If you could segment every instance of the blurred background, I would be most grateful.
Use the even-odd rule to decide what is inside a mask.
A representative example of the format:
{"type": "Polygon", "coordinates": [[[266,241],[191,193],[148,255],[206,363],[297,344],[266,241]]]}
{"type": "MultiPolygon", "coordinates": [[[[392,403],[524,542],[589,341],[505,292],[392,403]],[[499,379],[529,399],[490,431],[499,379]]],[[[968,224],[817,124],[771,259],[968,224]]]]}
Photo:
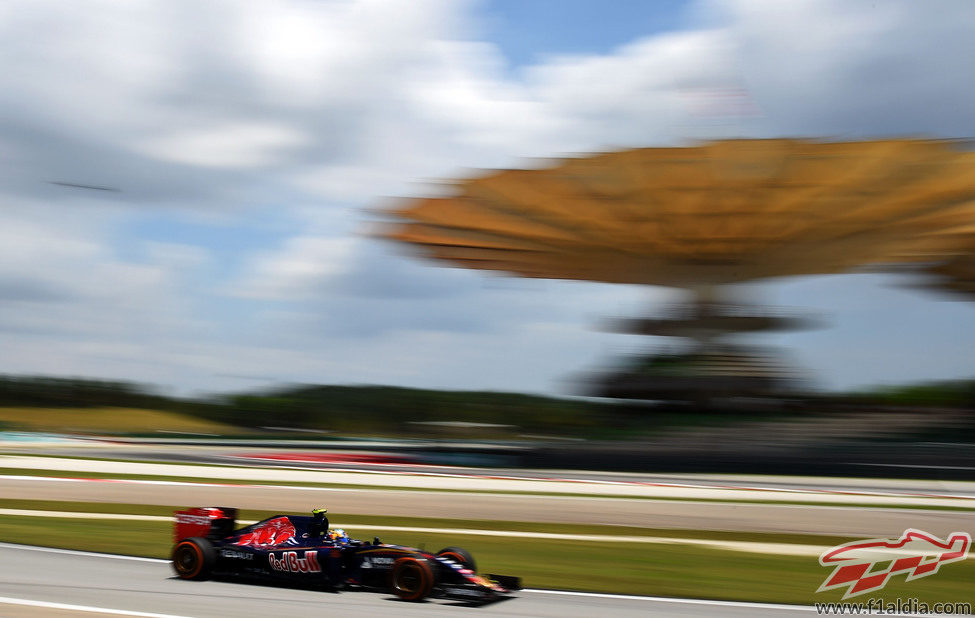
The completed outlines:
{"type": "MultiPolygon", "coordinates": [[[[604,471],[650,481],[668,474],[777,474],[919,480],[909,491],[925,492],[929,481],[970,481],[975,462],[975,313],[975,190],[974,4],[858,1],[688,0],[595,2],[590,0],[268,1],[258,2],[5,2],[0,10],[0,440],[6,453],[76,456],[97,443],[140,460],[230,461],[227,449],[310,465],[470,466],[498,470],[604,471]]],[[[646,517],[627,526],[681,527],[680,515],[646,517]]],[[[600,590],[695,595],[695,591],[634,585],[600,590]]],[[[834,533],[898,534],[902,520],[877,530],[843,528],[834,533]]],[[[800,524],[778,532],[827,534],[800,524]]],[[[739,529],[716,514],[713,529],[739,529]]],[[[786,589],[771,600],[806,599],[786,589]]],[[[941,487],[956,498],[971,488],[941,487]]]]}
{"type": "MultiPolygon", "coordinates": [[[[966,164],[936,159],[967,150],[973,90],[964,75],[975,51],[965,28],[971,9],[963,2],[934,13],[910,3],[836,3],[622,2],[609,12],[589,1],[482,2],[331,2],[82,4],[10,3],[0,19],[4,43],[0,132],[0,334],[0,368],[14,392],[48,378],[125,383],[125,391],[151,392],[236,427],[282,426],[329,431],[444,431],[407,422],[451,421],[511,425],[506,434],[637,437],[661,415],[723,408],[815,410],[844,401],[956,407],[967,405],[966,380],[973,376],[971,309],[964,301],[967,213],[950,209],[967,198],[966,164]],[[403,244],[377,241],[374,227],[413,198],[447,196],[482,168],[550,169],[559,159],[644,147],[694,147],[724,140],[786,137],[829,142],[880,141],[823,169],[758,171],[743,182],[732,166],[799,160],[809,153],[736,154],[713,147],[689,177],[634,201],[619,197],[653,162],[634,161],[617,190],[595,187],[647,220],[626,230],[629,215],[590,204],[572,234],[602,234],[603,247],[622,241],[649,260],[664,252],[673,271],[681,260],[717,260],[734,269],[742,252],[752,259],[746,273],[725,278],[717,313],[738,313],[738,322],[707,326],[707,355],[692,351],[700,285],[715,287],[708,268],[642,278],[588,270],[514,277],[472,271],[470,262],[445,269],[404,256],[403,244]],[[495,395],[425,394],[412,406],[401,396],[394,408],[364,400],[354,417],[302,404],[315,386],[375,385],[455,391],[503,391],[564,399],[557,401],[495,395]],[[910,244],[906,230],[926,207],[949,211],[930,230],[956,236],[927,254],[910,244]],[[722,363],[745,375],[733,388],[693,383],[722,363]],[[854,250],[840,241],[890,223],[899,233],[854,250]],[[937,152],[896,146],[904,136],[954,140],[937,152]],[[809,264],[761,268],[805,253],[809,264]],[[667,315],[673,324],[624,321],[667,315]],[[639,405],[577,396],[637,400],[639,405]],[[768,243],[793,248],[785,257],[768,243]]],[[[591,261],[614,259],[549,235],[559,254],[591,261]]],[[[464,215],[446,211],[447,224],[480,229],[464,215]]],[[[515,183],[504,199],[536,208],[515,183]]],[[[63,405],[110,404],[51,394],[63,405]]],[[[537,241],[538,229],[513,233],[537,241]]]]}

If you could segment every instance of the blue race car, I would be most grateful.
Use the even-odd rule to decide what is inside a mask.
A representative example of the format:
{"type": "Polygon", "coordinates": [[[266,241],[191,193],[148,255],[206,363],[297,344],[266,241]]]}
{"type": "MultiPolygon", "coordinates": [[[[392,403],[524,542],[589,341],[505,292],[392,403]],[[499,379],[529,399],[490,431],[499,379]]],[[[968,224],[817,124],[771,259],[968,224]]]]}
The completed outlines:
{"type": "Polygon", "coordinates": [[[235,578],[318,587],[333,591],[356,589],[391,592],[406,601],[420,601],[428,597],[444,597],[482,603],[498,600],[521,588],[520,578],[490,574],[486,578],[476,574],[476,564],[470,553],[460,547],[447,547],[434,554],[415,548],[382,543],[378,538],[368,541],[351,539],[340,529],[331,529],[324,509],[316,509],[311,516],[278,515],[236,530],[237,508],[201,507],[176,512],[172,564],[177,575],[182,579],[235,578]]]}

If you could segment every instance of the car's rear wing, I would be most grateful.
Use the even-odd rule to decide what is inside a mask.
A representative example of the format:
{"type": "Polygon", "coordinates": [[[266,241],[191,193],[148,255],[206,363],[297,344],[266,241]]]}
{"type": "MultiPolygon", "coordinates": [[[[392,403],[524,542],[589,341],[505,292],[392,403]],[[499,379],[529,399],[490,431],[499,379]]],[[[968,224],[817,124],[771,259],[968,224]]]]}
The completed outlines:
{"type": "Polygon", "coordinates": [[[174,512],[174,541],[178,542],[183,539],[194,537],[222,538],[232,533],[235,527],[238,509],[229,507],[198,507],[174,512]]]}

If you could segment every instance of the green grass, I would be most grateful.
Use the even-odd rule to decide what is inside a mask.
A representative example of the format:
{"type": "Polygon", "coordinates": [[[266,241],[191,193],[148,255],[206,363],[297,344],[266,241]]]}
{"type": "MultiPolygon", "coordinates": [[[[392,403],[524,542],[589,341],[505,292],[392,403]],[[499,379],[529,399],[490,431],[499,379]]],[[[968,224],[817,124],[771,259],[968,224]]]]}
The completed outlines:
{"type": "Polygon", "coordinates": [[[26,431],[123,434],[161,430],[191,434],[197,433],[226,434],[240,433],[239,428],[175,412],[137,408],[97,407],[86,408],[50,407],[0,407],[0,422],[6,428],[26,431]]]}
{"type": "MultiPolygon", "coordinates": [[[[476,556],[481,571],[520,575],[527,587],[653,595],[804,604],[839,600],[840,592],[813,593],[828,573],[814,557],[763,555],[691,546],[658,544],[604,544],[596,542],[490,538],[452,534],[406,532],[386,535],[383,540],[435,550],[448,545],[463,545],[476,556]]],[[[165,522],[116,521],[6,516],[0,518],[0,540],[92,551],[166,558],[172,543],[171,525],[165,522]]],[[[905,584],[901,575],[885,588],[883,599],[914,597],[930,603],[950,601],[971,602],[973,598],[971,582],[975,575],[975,562],[948,564],[936,575],[905,584]]],[[[336,524],[347,517],[363,524],[367,516],[334,514],[336,524]]],[[[387,518],[402,526],[418,523],[416,519],[387,518]]],[[[134,504],[118,509],[112,504],[112,511],[131,511],[145,508],[134,504]]],[[[89,510],[95,506],[70,503],[73,511],[89,510]]],[[[471,522],[450,521],[452,527],[474,527],[471,522]]],[[[255,517],[263,513],[246,511],[244,517],[255,517]]],[[[533,524],[549,531],[548,524],[533,524]]],[[[744,535],[735,535],[736,540],[743,540],[744,535]]],[[[824,537],[812,537],[819,543],[824,537]]]]}
{"type": "MultiPolygon", "coordinates": [[[[375,526],[493,530],[588,535],[633,536],[649,536],[679,539],[684,538],[726,541],[748,541],[772,543],[793,543],[823,545],[837,544],[851,539],[837,536],[773,533],[689,530],[607,525],[458,519],[390,516],[332,512],[329,516],[334,525],[353,530],[352,524],[375,526]]],[[[60,501],[40,501],[9,499],[0,499],[0,508],[95,513],[106,513],[161,516],[170,517],[177,508],[185,506],[169,506],[60,501]]],[[[241,509],[238,516],[239,521],[258,520],[280,514],[276,511],[241,509]]],[[[360,537],[371,538],[375,532],[364,530],[360,537]]]]}

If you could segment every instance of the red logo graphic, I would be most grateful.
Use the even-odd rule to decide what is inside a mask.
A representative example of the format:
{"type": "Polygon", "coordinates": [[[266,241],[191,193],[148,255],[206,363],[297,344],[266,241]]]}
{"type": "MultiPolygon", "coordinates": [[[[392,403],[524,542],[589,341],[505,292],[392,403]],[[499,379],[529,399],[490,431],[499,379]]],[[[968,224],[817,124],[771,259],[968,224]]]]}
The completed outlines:
{"type": "Polygon", "coordinates": [[[268,521],[262,525],[241,536],[235,543],[236,545],[247,546],[256,546],[279,545],[291,538],[295,535],[295,528],[286,517],[280,517],[268,521]]]}
{"type": "Polygon", "coordinates": [[[920,530],[906,529],[899,539],[870,539],[851,542],[829,549],[821,555],[819,561],[823,567],[836,567],[819,588],[817,592],[847,587],[843,599],[882,589],[892,575],[907,572],[906,582],[937,573],[941,565],[966,559],[971,543],[971,537],[968,533],[952,532],[946,541],[920,530]]]}
{"type": "Polygon", "coordinates": [[[287,551],[282,553],[279,557],[272,554],[268,555],[270,565],[272,569],[279,571],[297,573],[317,573],[322,571],[317,558],[317,551],[311,551],[304,551],[304,558],[298,558],[297,551],[287,551]]]}

